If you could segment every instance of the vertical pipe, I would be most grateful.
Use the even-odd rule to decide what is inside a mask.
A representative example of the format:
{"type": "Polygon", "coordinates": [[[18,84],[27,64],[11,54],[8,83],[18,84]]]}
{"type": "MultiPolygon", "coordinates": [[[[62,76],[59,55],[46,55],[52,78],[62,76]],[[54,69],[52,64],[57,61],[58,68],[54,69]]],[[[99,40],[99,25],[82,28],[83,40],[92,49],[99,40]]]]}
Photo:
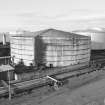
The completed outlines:
{"type": "Polygon", "coordinates": [[[9,86],[9,100],[11,100],[11,92],[10,81],[10,73],[8,69],[8,74],[9,86]]]}
{"type": "Polygon", "coordinates": [[[34,67],[36,64],[35,60],[36,61],[35,55],[36,57],[36,53],[35,50],[36,52],[35,48],[36,50],[35,40],[36,36],[35,38],[34,36],[33,41],[34,52],[33,65],[34,67]]]}
{"type": "Polygon", "coordinates": [[[6,57],[4,57],[5,63],[4,63],[6,66],[6,57]]]}

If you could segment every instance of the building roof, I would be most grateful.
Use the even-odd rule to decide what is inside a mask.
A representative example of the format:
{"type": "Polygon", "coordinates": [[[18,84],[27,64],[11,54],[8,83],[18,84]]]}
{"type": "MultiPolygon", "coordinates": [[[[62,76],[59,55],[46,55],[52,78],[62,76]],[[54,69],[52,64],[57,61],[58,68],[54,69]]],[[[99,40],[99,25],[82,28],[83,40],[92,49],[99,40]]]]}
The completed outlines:
{"type": "Polygon", "coordinates": [[[0,72],[6,71],[10,70],[8,71],[13,70],[15,69],[11,66],[9,65],[8,65],[1,65],[0,68],[0,72]]]}
{"type": "Polygon", "coordinates": [[[62,30],[50,29],[45,29],[47,30],[43,30],[34,32],[24,32],[23,34],[12,36],[13,37],[32,37],[41,36],[44,37],[42,36],[46,37],[50,37],[48,36],[53,37],[62,37],[75,38],[88,38],[88,36],[81,35],[69,32],[61,31],[62,30]]]}

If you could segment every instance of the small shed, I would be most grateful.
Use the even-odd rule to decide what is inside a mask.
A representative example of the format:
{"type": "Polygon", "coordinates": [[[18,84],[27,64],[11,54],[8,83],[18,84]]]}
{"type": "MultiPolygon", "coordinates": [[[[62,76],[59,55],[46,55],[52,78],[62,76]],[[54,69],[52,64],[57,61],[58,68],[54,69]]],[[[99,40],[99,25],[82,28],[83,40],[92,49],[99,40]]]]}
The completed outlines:
{"type": "Polygon", "coordinates": [[[0,68],[0,80],[3,80],[8,81],[9,80],[9,76],[10,76],[10,80],[14,80],[14,68],[12,66],[8,65],[1,65],[0,68]]]}

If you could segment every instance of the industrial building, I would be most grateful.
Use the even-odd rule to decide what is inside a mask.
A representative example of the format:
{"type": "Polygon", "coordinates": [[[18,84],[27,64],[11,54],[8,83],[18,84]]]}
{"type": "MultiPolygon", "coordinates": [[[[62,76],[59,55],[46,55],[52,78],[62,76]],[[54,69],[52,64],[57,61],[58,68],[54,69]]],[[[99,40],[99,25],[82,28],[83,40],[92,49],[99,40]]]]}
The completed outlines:
{"type": "Polygon", "coordinates": [[[11,53],[12,61],[16,64],[17,64],[21,61],[23,61],[26,66],[28,66],[31,64],[35,65],[42,64],[43,64],[49,67],[49,66],[58,67],[66,66],[83,63],[85,62],[89,62],[90,58],[91,40],[92,39],[88,36],[85,36],[72,33],[68,32],[66,32],[54,29],[47,29],[45,30],[44,30],[36,32],[25,32],[19,33],[13,36],[11,36],[10,44],[11,46],[11,53]]]}
{"type": "Polygon", "coordinates": [[[10,80],[14,80],[14,68],[12,66],[8,65],[1,65],[0,68],[0,80],[2,80],[6,81],[10,79],[10,80]]]}
{"type": "Polygon", "coordinates": [[[78,34],[79,34],[87,36],[90,36],[91,38],[92,43],[91,46],[92,46],[91,49],[94,50],[104,50],[105,48],[105,29],[99,28],[91,28],[93,29],[80,30],[76,30],[72,32],[78,34]]]}

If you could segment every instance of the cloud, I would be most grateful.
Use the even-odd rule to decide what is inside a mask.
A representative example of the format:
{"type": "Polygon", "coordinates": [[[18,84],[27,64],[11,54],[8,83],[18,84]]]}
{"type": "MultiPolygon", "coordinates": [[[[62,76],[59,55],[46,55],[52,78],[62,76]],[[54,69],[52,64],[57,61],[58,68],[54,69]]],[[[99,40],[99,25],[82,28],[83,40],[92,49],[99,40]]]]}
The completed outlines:
{"type": "Polygon", "coordinates": [[[37,14],[39,13],[29,12],[18,14],[18,16],[21,20],[26,22],[26,21],[28,22],[31,21],[29,22],[37,20],[38,21],[44,21],[42,22],[51,21],[59,21],[74,20],[81,20],[79,19],[84,20],[98,18],[100,18],[105,17],[105,12],[104,12],[101,10],[95,10],[81,9],[75,9],[71,10],[69,12],[55,15],[51,16],[48,14],[39,14],[41,13],[37,14]]]}
{"type": "Polygon", "coordinates": [[[43,14],[39,13],[39,14],[35,12],[25,12],[17,14],[16,15],[18,22],[18,23],[20,26],[22,28],[30,30],[38,30],[52,27],[55,28],[70,30],[78,29],[82,28],[91,27],[103,26],[104,28],[105,24],[105,16],[103,11],[99,10],[78,9],[75,9],[71,10],[69,12],[55,15],[43,14]]]}

